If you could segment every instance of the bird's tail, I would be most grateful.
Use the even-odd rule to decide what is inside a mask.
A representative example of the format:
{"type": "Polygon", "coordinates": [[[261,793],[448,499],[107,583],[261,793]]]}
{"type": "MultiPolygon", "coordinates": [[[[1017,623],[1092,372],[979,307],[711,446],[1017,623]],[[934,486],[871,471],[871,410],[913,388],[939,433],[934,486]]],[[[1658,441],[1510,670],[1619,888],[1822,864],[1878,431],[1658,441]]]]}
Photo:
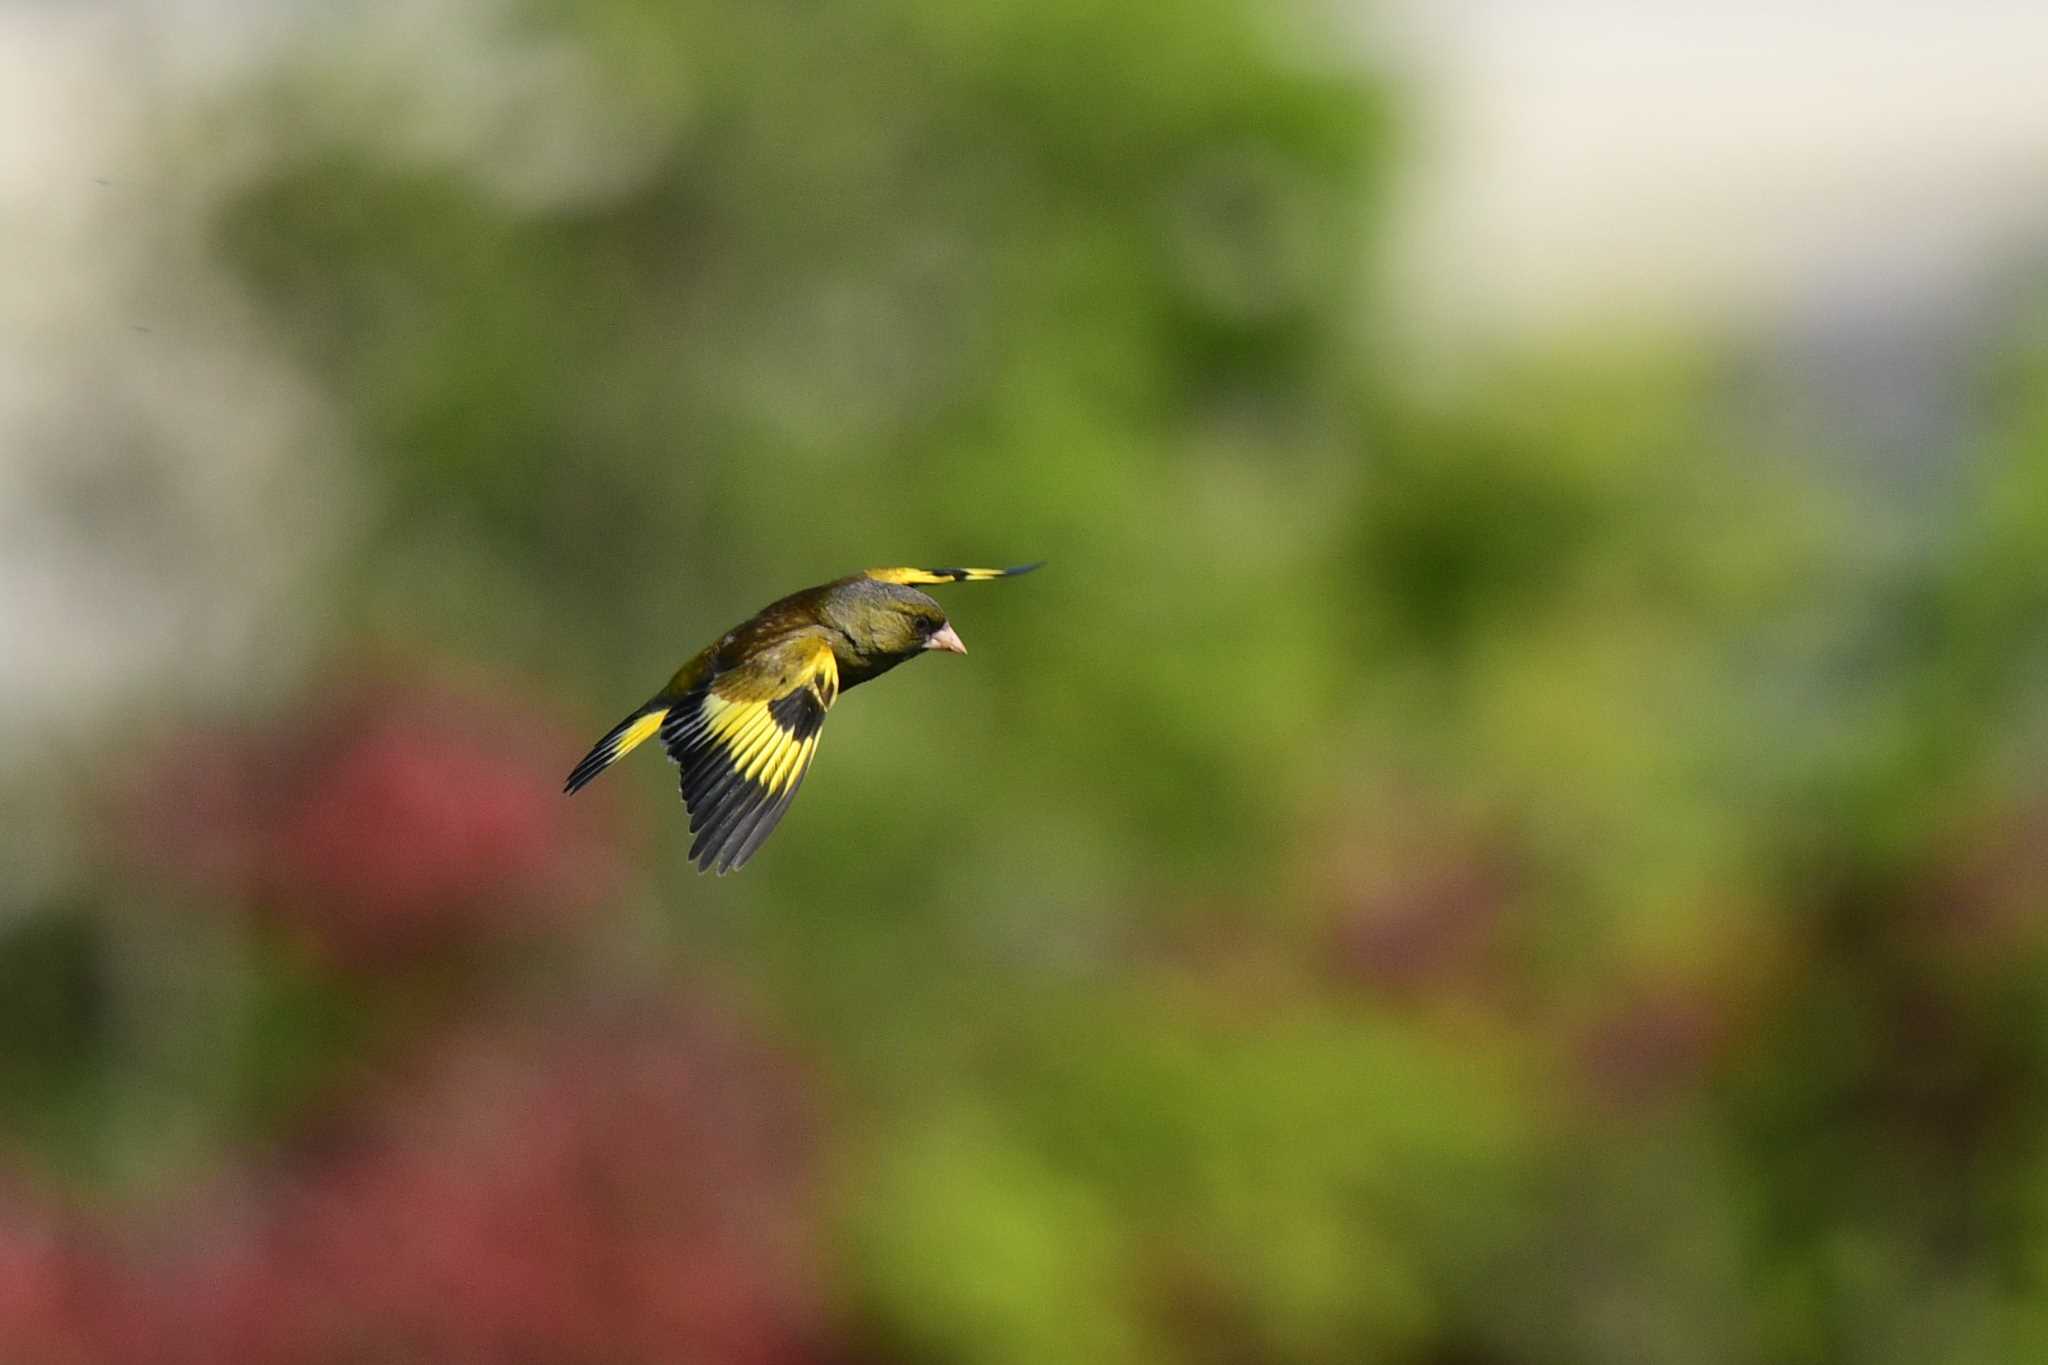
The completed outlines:
{"type": "Polygon", "coordinates": [[[565,781],[564,793],[573,793],[587,784],[612,764],[659,731],[669,712],[669,705],[658,700],[650,702],[623,720],[601,739],[574,768],[565,781]]]}

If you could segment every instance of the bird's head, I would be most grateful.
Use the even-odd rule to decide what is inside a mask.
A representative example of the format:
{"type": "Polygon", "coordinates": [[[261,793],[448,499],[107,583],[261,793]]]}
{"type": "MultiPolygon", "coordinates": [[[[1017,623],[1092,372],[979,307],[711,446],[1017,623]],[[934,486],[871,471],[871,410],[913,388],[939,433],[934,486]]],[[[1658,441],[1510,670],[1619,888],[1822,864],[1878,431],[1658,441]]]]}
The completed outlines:
{"type": "Polygon", "coordinates": [[[830,620],[866,660],[899,662],[927,649],[965,654],[966,649],[938,603],[924,593],[905,586],[860,579],[848,585],[827,610],[830,620]]]}
{"type": "Polygon", "coordinates": [[[966,649],[937,602],[917,587],[962,582],[976,582],[1018,575],[1039,567],[1033,564],[1012,568],[929,568],[899,567],[871,569],[830,585],[822,608],[827,621],[849,642],[858,658],[841,660],[843,684],[849,686],[928,650],[966,654],[966,649]]]}

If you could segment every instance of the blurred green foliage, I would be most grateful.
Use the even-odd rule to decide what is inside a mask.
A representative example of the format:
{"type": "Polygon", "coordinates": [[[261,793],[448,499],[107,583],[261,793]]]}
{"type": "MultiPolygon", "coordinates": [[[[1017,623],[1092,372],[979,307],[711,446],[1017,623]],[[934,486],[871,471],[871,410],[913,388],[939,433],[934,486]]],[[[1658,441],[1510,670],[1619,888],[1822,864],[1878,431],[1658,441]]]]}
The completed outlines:
{"type": "MultiPolygon", "coordinates": [[[[947,597],[973,656],[905,670],[839,708],[801,804],[742,878],[693,878],[668,770],[640,762],[606,779],[632,869],[566,938],[341,971],[261,932],[196,948],[198,986],[152,1008],[186,1024],[231,1000],[233,1020],[171,1044],[241,1076],[180,1097],[203,1136],[200,1168],[342,1105],[375,1062],[505,996],[544,1019],[562,995],[734,981],[821,1096],[830,1357],[939,1361],[2010,1361],[2048,1353],[2048,964],[2037,914],[2048,886],[2048,364],[2024,346],[1987,346],[1970,446],[1965,496],[1915,554],[1872,545],[1859,490],[1748,418],[1724,350],[1687,339],[1606,338],[1420,385],[1371,297],[1372,246],[1396,152],[1388,97],[1252,5],[594,3],[478,12],[453,51],[357,44],[345,24],[232,105],[194,118],[188,156],[253,120],[258,145],[211,213],[210,237],[331,405],[366,492],[296,708],[398,657],[538,699],[595,735],[714,633],[781,592],[870,563],[1051,560],[1038,577],[947,597]]],[[[52,1113],[115,1124],[113,1168],[164,1144],[133,1063],[87,1056],[104,1025],[90,934],[191,908],[115,874],[99,907],[13,932],[0,952],[0,1082],[37,1169],[55,1168],[52,1113]]]]}

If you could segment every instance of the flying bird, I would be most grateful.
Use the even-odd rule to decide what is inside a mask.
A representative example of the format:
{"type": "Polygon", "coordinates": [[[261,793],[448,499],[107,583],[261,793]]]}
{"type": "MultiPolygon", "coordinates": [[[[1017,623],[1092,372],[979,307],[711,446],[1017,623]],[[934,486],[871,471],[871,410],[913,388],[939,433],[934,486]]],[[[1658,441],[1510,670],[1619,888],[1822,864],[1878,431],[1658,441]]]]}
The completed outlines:
{"type": "Polygon", "coordinates": [[[783,597],[735,627],[682,666],[663,688],[606,734],[570,773],[563,790],[573,794],[634,748],[655,735],[681,771],[680,784],[694,839],[689,855],[701,871],[724,873],[743,866],[784,816],[809,768],[826,714],[840,694],[926,651],[967,652],[939,604],[917,587],[1016,576],[1040,567],[1037,563],[1007,569],[894,567],[871,569],[783,597]]]}

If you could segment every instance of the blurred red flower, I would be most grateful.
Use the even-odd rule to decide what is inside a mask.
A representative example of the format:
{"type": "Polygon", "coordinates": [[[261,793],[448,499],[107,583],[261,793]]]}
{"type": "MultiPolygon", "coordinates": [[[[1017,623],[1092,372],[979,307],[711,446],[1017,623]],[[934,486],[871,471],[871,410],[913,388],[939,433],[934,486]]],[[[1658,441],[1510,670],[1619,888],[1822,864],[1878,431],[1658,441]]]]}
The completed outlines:
{"type": "Polygon", "coordinates": [[[144,762],[119,818],[132,850],[189,882],[246,902],[307,935],[338,958],[361,962],[483,937],[524,932],[587,908],[610,892],[623,876],[602,801],[573,805],[560,797],[560,776],[577,739],[530,708],[505,699],[512,687],[388,682],[361,682],[294,713],[289,724],[247,733],[192,732],[173,740],[144,762]]]}
{"type": "Polygon", "coordinates": [[[2044,939],[2040,907],[2042,887],[2048,887],[2048,797],[2026,803],[1997,806],[1982,812],[1935,847],[1934,868],[1919,879],[1907,902],[1914,911],[1906,924],[1927,947],[1947,957],[1996,972],[2008,970],[2014,958],[2039,953],[2044,939]]]}
{"type": "Polygon", "coordinates": [[[1359,886],[1345,901],[1332,928],[1334,954],[1344,973],[1377,990],[1399,995],[1426,996],[1483,980],[1493,966],[1494,936],[1511,894],[1512,881],[1495,865],[1475,860],[1405,870],[1405,875],[1359,886]]]}
{"type": "Polygon", "coordinates": [[[1357,843],[1323,860],[1330,914],[1326,957],[1339,979],[1385,997],[1421,1003],[1447,996],[1493,1001],[1500,993],[1509,970],[1501,941],[1522,883],[1515,858],[1497,843],[1449,835],[1432,838],[1410,833],[1407,838],[1357,843]]]}
{"type": "Polygon", "coordinates": [[[344,1121],[266,1171],[245,1172],[193,1203],[125,1227],[125,1255],[89,1256],[31,1221],[0,1223],[0,1353],[10,1365],[330,1365],[369,1360],[457,1365],[617,1365],[684,1360],[712,1365],[791,1365],[819,1358],[825,1317],[810,1177],[811,1130],[796,1067],[717,1011],[652,1004],[550,1030],[537,1023],[477,1031],[442,1049],[344,1121]]]}
{"type": "Polygon", "coordinates": [[[93,1245],[78,1223],[61,1212],[14,1199],[0,1206],[0,1358],[25,1365],[94,1365],[103,1358],[104,1328],[119,1306],[120,1284],[111,1262],[93,1245]]]}
{"type": "Polygon", "coordinates": [[[1578,1068],[1595,1096],[1623,1107],[1637,1107],[1700,1087],[1726,1040],[1730,1028],[1723,1004],[1705,983],[1682,980],[1637,982],[1624,989],[1621,999],[1589,1022],[1578,1045],[1578,1068]]]}

